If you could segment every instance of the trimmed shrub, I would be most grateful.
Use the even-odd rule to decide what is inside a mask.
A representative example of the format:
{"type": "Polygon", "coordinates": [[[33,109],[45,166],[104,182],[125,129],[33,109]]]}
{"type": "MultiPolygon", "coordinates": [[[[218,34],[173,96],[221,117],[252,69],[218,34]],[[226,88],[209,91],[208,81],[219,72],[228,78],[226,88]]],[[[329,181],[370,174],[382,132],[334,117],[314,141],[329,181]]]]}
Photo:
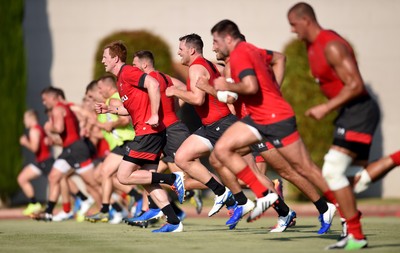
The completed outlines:
{"type": "MultiPolygon", "coordinates": [[[[283,52],[287,58],[285,79],[282,88],[283,97],[291,104],[294,109],[300,134],[314,162],[321,167],[323,163],[323,158],[332,143],[333,133],[334,128],[332,123],[337,113],[332,113],[320,121],[315,120],[305,116],[306,110],[313,106],[323,103],[326,99],[319,89],[319,85],[315,82],[311,74],[308,62],[305,44],[298,40],[293,40],[286,45],[283,52]]],[[[294,198],[303,198],[297,188],[295,188],[294,198]]]]}
{"type": "Polygon", "coordinates": [[[21,148],[19,144],[19,138],[23,132],[23,113],[26,106],[25,102],[26,94],[26,69],[22,22],[23,22],[24,1],[20,0],[8,1],[2,4],[0,15],[0,33],[3,37],[0,41],[0,102],[1,118],[0,122],[1,146],[0,158],[1,162],[0,177],[0,199],[6,203],[10,196],[19,189],[16,178],[22,166],[22,161],[21,148]]]}

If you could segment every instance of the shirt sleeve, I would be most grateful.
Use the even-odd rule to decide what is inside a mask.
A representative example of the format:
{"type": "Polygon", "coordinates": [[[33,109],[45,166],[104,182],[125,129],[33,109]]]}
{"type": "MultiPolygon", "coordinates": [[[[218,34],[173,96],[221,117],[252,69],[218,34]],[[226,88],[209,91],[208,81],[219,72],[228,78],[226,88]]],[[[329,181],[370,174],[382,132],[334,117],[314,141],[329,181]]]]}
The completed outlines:
{"type": "Polygon", "coordinates": [[[144,86],[145,79],[147,75],[147,74],[143,72],[137,68],[133,67],[130,71],[123,72],[123,77],[122,75],[123,82],[127,83],[130,85],[137,87],[143,88],[144,86]]]}
{"type": "Polygon", "coordinates": [[[249,75],[256,75],[254,68],[254,65],[251,59],[251,53],[248,51],[240,50],[231,55],[230,63],[231,65],[231,73],[236,72],[240,80],[249,75]]]}

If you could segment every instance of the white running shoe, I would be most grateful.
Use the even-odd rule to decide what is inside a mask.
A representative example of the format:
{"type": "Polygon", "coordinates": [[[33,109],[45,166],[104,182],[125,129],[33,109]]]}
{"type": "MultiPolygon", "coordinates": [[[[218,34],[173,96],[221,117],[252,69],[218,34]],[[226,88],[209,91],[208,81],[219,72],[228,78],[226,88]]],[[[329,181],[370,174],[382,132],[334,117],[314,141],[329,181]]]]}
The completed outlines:
{"type": "Polygon", "coordinates": [[[256,204],[255,208],[251,211],[249,216],[247,220],[247,222],[251,222],[261,217],[264,212],[270,207],[272,206],[274,202],[278,199],[278,195],[272,191],[265,196],[256,200],[256,204]]]}
{"type": "Polygon", "coordinates": [[[93,204],[94,204],[94,202],[93,198],[89,196],[84,202],[82,199],[80,209],[79,211],[81,215],[85,215],[93,204]]]}
{"type": "Polygon", "coordinates": [[[121,212],[116,212],[113,214],[113,218],[109,221],[109,224],[120,224],[122,222],[123,218],[123,213],[121,212]]]}
{"type": "Polygon", "coordinates": [[[280,232],[284,232],[291,223],[296,217],[296,212],[290,209],[288,215],[286,216],[279,216],[278,218],[278,222],[276,226],[272,229],[269,231],[273,233],[280,232]]]}
{"type": "Polygon", "coordinates": [[[231,191],[227,188],[225,188],[225,192],[222,195],[218,196],[216,195],[214,200],[214,204],[210,211],[209,210],[208,216],[210,217],[219,212],[219,211],[224,205],[228,198],[232,196],[232,195],[231,191]]]}
{"type": "Polygon", "coordinates": [[[64,221],[67,220],[72,219],[74,215],[72,209],[70,212],[66,213],[66,212],[62,210],[63,211],[61,211],[54,216],[53,216],[52,220],[56,222],[64,221]]]}

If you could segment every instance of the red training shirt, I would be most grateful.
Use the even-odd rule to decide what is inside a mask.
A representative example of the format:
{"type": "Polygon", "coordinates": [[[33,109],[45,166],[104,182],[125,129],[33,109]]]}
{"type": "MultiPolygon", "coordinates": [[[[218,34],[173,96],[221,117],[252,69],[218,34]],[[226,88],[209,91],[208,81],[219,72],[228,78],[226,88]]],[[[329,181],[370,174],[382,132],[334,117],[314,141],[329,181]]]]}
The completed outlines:
{"type": "MultiPolygon", "coordinates": [[[[230,114],[230,110],[226,104],[219,101],[216,97],[205,94],[205,100],[203,104],[199,106],[194,107],[201,120],[203,125],[209,125],[225,117],[230,114]]],[[[215,79],[221,75],[214,64],[202,57],[197,57],[194,61],[190,66],[198,64],[204,66],[209,73],[210,77],[209,82],[212,86],[215,79]]],[[[190,91],[190,78],[187,81],[187,90],[190,91]]]]}
{"type": "Polygon", "coordinates": [[[230,64],[232,77],[236,83],[240,82],[245,76],[251,75],[256,76],[259,85],[259,89],[256,94],[248,95],[239,94],[238,101],[244,103],[249,116],[258,124],[263,125],[272,124],[289,118],[294,116],[293,110],[289,103],[283,98],[278,85],[272,71],[266,63],[266,55],[263,56],[265,50],[260,49],[249,43],[245,42],[240,42],[230,54],[230,64]]]}
{"type": "Polygon", "coordinates": [[[152,71],[149,75],[156,79],[159,83],[161,99],[161,107],[160,118],[163,122],[166,128],[173,124],[179,121],[179,119],[176,114],[175,107],[175,101],[173,97],[167,97],[165,93],[166,88],[172,85],[172,81],[170,77],[158,71],[152,71]]]}
{"type": "Polygon", "coordinates": [[[151,134],[160,132],[165,129],[164,124],[160,123],[158,127],[154,128],[149,125],[145,123],[151,116],[151,108],[150,99],[147,90],[144,86],[145,79],[147,74],[142,71],[138,68],[133,66],[127,65],[123,65],[119,73],[117,79],[117,86],[119,94],[124,106],[128,111],[132,119],[132,124],[135,130],[136,136],[151,134]]]}
{"type": "MultiPolygon", "coordinates": [[[[307,45],[308,58],[312,74],[320,85],[320,89],[327,98],[330,99],[338,95],[344,85],[342,81],[338,76],[333,68],[329,64],[326,60],[325,55],[325,48],[328,43],[333,41],[337,41],[345,45],[351,54],[351,55],[357,66],[357,62],[352,48],[348,42],[335,32],[331,30],[322,30],[313,42],[307,45]]],[[[364,88],[364,93],[367,94],[367,92],[364,88]]]]}
{"type": "Polygon", "coordinates": [[[50,158],[51,154],[49,147],[45,142],[46,135],[44,129],[38,124],[33,127],[33,128],[37,129],[40,133],[39,144],[39,148],[35,153],[35,158],[38,163],[42,162],[50,158]]]}

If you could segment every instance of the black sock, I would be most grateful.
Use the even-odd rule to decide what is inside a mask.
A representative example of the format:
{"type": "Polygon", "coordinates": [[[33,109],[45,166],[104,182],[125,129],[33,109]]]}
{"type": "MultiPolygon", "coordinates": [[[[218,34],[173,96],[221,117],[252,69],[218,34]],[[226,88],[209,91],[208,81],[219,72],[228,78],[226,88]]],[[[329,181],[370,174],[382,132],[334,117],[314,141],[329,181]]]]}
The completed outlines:
{"type": "Polygon", "coordinates": [[[108,213],[109,211],[109,203],[102,203],[102,207],[100,211],[102,213],[108,213]]]}
{"type": "Polygon", "coordinates": [[[170,204],[173,209],[176,215],[177,214],[180,214],[184,211],[178,207],[175,203],[176,202],[171,201],[170,204]]]}
{"type": "Polygon", "coordinates": [[[50,201],[47,203],[47,206],[45,212],[49,214],[52,214],[53,212],[53,210],[56,204],[56,202],[50,201]]]}
{"type": "Polygon", "coordinates": [[[226,207],[231,207],[235,205],[236,203],[236,201],[234,197],[233,196],[232,194],[225,202],[226,207]]]}
{"type": "Polygon", "coordinates": [[[33,204],[37,203],[37,201],[35,197],[31,197],[33,198],[29,198],[29,202],[33,204]]]}
{"type": "Polygon", "coordinates": [[[289,212],[289,208],[280,196],[278,196],[278,198],[274,203],[272,206],[276,212],[277,212],[279,216],[283,216],[283,217],[287,216],[289,212]]]}
{"type": "Polygon", "coordinates": [[[152,209],[159,209],[159,208],[155,202],[154,202],[150,196],[148,196],[149,208],[152,209]]]}
{"type": "Polygon", "coordinates": [[[173,209],[171,205],[169,203],[168,205],[161,209],[164,214],[165,216],[166,214],[167,222],[170,224],[176,225],[180,223],[180,221],[173,209]]]}
{"type": "Polygon", "coordinates": [[[222,185],[212,177],[211,178],[205,185],[214,192],[214,194],[219,196],[223,194],[225,191],[225,187],[222,185]]]}
{"type": "Polygon", "coordinates": [[[172,173],[170,174],[152,173],[151,185],[152,184],[157,184],[164,183],[169,185],[173,185],[174,182],[176,178],[176,175],[172,173]]]}
{"type": "Polygon", "coordinates": [[[328,210],[328,206],[326,201],[322,196],[320,199],[315,202],[313,202],[316,207],[318,210],[320,214],[322,214],[326,212],[328,210]]]}
{"type": "Polygon", "coordinates": [[[80,191],[79,190],[76,194],[77,198],[78,197],[83,201],[87,200],[88,199],[86,195],[85,195],[80,191]]]}
{"type": "Polygon", "coordinates": [[[137,191],[137,190],[133,188],[129,191],[128,195],[134,198],[136,202],[137,201],[139,200],[142,199],[142,194],[137,191]]]}
{"type": "Polygon", "coordinates": [[[244,194],[243,191],[240,191],[240,192],[233,195],[234,197],[234,198],[238,204],[239,205],[243,205],[247,203],[247,198],[244,194]]]}
{"type": "Polygon", "coordinates": [[[112,204],[113,209],[117,212],[122,212],[122,208],[119,204],[115,202],[115,203],[112,204]]]}

